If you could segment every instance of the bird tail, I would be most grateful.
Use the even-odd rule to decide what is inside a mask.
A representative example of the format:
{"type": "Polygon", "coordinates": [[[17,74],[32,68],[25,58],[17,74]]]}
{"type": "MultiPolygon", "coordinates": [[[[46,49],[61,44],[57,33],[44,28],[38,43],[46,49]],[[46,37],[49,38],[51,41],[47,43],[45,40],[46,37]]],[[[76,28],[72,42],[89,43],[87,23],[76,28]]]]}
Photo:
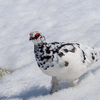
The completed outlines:
{"type": "Polygon", "coordinates": [[[95,48],[91,48],[87,50],[86,53],[87,57],[89,62],[92,63],[97,62],[100,58],[100,49],[97,48],[93,49],[95,48]],[[89,51],[89,52],[88,53],[88,51],[89,51]]]}
{"type": "Polygon", "coordinates": [[[96,61],[98,61],[100,58],[100,49],[96,49],[96,53],[94,53],[95,57],[94,55],[96,61]]]}

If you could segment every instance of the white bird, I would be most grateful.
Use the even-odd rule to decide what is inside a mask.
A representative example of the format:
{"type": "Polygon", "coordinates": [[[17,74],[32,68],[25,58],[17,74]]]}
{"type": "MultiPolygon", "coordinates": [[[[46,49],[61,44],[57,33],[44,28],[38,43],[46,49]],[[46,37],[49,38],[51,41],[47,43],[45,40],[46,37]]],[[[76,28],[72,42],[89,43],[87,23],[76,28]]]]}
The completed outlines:
{"type": "Polygon", "coordinates": [[[42,71],[43,72],[47,75],[52,76],[52,87],[50,92],[51,94],[55,92],[56,92],[57,87],[59,82],[61,81],[65,81],[71,83],[73,87],[74,86],[77,84],[79,77],[83,75],[94,62],[97,62],[100,57],[100,51],[99,49],[95,49],[86,45],[81,44],[77,43],[69,43],[59,42],[47,43],[45,38],[40,32],[36,31],[30,33],[30,39],[34,44],[34,51],[36,60],[39,67],[42,71]]]}

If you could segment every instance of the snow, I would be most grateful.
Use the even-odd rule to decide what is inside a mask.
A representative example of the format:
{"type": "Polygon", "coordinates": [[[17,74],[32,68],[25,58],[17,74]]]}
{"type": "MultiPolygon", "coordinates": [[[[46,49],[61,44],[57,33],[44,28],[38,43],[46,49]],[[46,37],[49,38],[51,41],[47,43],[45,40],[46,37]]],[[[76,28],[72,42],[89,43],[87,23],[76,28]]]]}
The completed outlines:
{"type": "Polygon", "coordinates": [[[67,83],[61,83],[59,87],[59,91],[58,92],[53,94],[54,95],[49,95],[49,93],[51,86],[50,82],[52,78],[42,73],[38,67],[36,62],[35,59],[33,51],[34,46],[33,46],[32,42],[29,42],[29,33],[36,30],[42,32],[46,38],[48,42],[52,42],[56,41],[63,42],[77,42],[85,44],[99,48],[100,46],[100,0],[45,0],[15,0],[17,1],[11,0],[0,0],[0,63],[0,67],[6,69],[10,71],[15,71],[11,74],[5,75],[0,81],[0,100],[56,100],[62,100],[66,99],[71,100],[100,100],[100,61],[99,61],[93,65],[91,67],[88,72],[83,75],[80,79],[79,84],[75,87],[70,87],[69,88],[67,83]],[[64,88],[67,86],[68,88],[64,88]]]}

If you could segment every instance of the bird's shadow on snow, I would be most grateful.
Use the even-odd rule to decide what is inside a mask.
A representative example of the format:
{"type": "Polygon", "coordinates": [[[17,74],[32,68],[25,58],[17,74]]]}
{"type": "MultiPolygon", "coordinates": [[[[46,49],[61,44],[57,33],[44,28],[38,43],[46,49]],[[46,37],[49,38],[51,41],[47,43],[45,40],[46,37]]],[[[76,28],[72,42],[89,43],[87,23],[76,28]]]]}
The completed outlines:
{"type": "Polygon", "coordinates": [[[24,90],[22,94],[21,92],[19,95],[8,97],[4,97],[0,98],[0,100],[5,100],[5,99],[9,100],[12,99],[10,100],[15,99],[27,100],[31,98],[35,98],[40,96],[44,96],[49,94],[49,88],[48,90],[45,86],[41,87],[37,85],[37,86],[30,87],[32,88],[27,90],[27,91],[24,92],[24,90]]]}
{"type": "Polygon", "coordinates": [[[33,86],[35,87],[30,87],[32,88],[28,90],[30,91],[25,91],[25,93],[20,94],[22,95],[17,96],[17,98],[20,98],[24,100],[28,100],[28,99],[33,97],[34,98],[41,96],[45,96],[45,95],[49,94],[49,89],[47,89],[44,85],[43,87],[37,86],[33,86]]]}

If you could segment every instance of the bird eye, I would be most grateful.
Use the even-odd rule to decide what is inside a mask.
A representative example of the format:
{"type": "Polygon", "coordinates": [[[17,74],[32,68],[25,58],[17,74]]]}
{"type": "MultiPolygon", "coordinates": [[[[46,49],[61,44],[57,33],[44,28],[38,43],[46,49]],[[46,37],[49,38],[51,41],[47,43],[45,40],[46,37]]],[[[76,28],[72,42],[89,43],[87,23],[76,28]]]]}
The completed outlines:
{"type": "Polygon", "coordinates": [[[41,33],[36,33],[36,35],[35,36],[41,35],[39,34],[41,33]]]}

